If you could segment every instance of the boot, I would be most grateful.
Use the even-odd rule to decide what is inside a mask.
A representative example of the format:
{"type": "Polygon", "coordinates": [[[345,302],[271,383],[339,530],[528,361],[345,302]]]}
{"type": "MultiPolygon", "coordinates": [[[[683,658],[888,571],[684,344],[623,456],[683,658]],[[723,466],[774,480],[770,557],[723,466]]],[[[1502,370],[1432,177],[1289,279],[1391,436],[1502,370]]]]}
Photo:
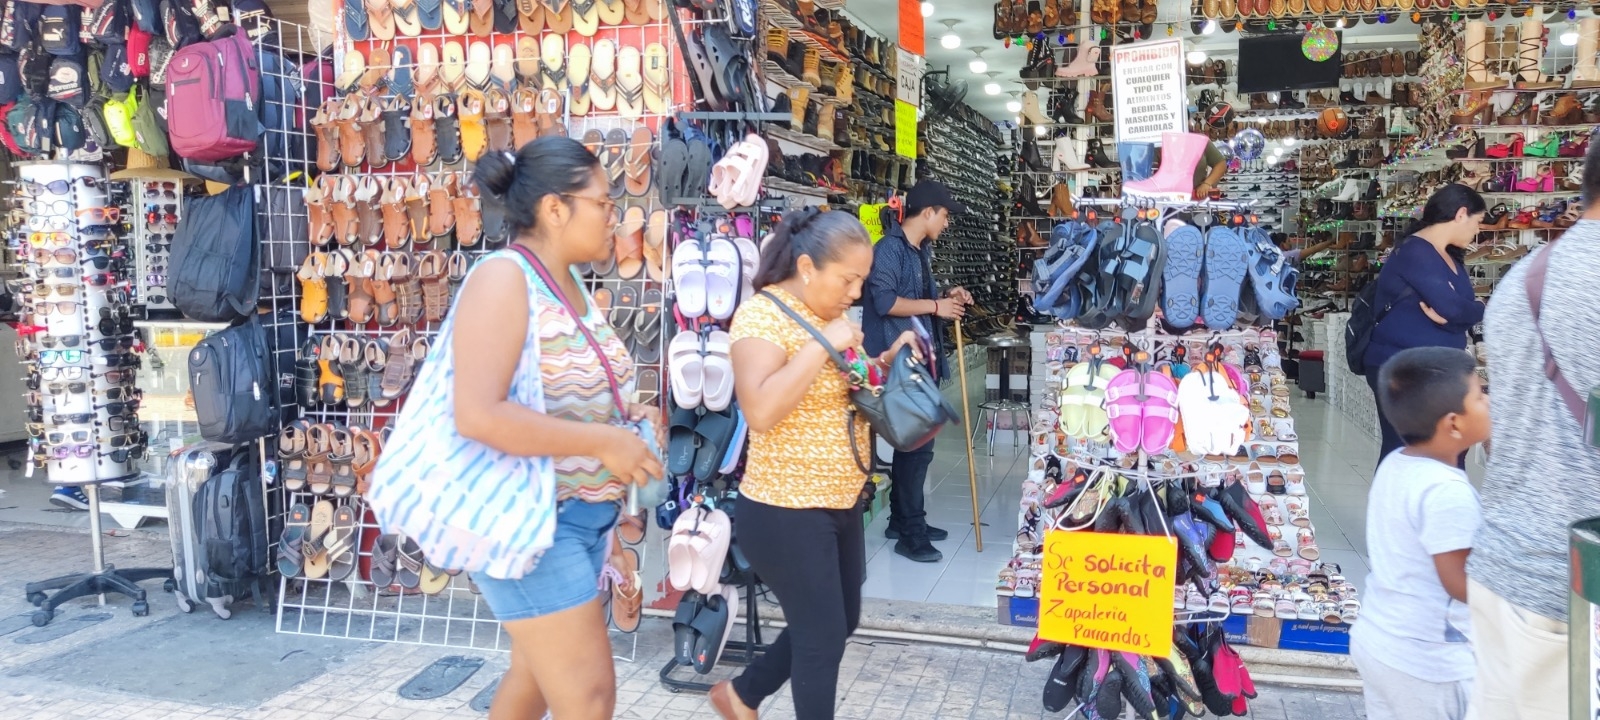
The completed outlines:
{"type": "Polygon", "coordinates": [[[1483,20],[1467,20],[1464,27],[1463,48],[1466,88],[1472,90],[1499,86],[1504,84],[1492,75],[1486,62],[1486,52],[1488,48],[1488,41],[1486,35],[1488,31],[1486,24],[1483,20]]]}
{"type": "Polygon", "coordinates": [[[1047,125],[1051,124],[1050,118],[1046,117],[1041,108],[1037,93],[1032,90],[1025,90],[1022,96],[1022,116],[1026,121],[1035,125],[1047,125]]]}
{"type": "Polygon", "coordinates": [[[1086,153],[1080,148],[1080,141],[1069,135],[1064,135],[1056,138],[1053,159],[1053,171],[1058,172],[1074,172],[1090,170],[1090,166],[1082,160],[1086,153]]]}
{"type": "Polygon", "coordinates": [[[1124,182],[1147,180],[1151,175],[1154,155],[1154,145],[1146,142],[1123,142],[1117,144],[1122,172],[1122,178],[1124,182]]]}
{"type": "Polygon", "coordinates": [[[1516,87],[1520,89],[1535,90],[1558,88],[1562,84],[1541,73],[1541,62],[1543,54],[1544,38],[1547,29],[1541,20],[1527,17],[1522,23],[1519,31],[1516,87]]]}
{"type": "Polygon", "coordinates": [[[1057,183],[1052,189],[1051,194],[1050,215],[1057,218],[1071,218],[1075,211],[1070,192],[1065,183],[1057,183]]]}
{"type": "Polygon", "coordinates": [[[1377,83],[1369,84],[1366,99],[1366,104],[1371,105],[1387,105],[1391,101],[1382,93],[1386,86],[1386,82],[1382,81],[1377,83]]]}
{"type": "Polygon", "coordinates": [[[1129,195],[1170,196],[1187,199],[1192,196],[1194,189],[1194,171],[1210,145],[1209,139],[1203,135],[1192,133],[1162,133],[1162,162],[1154,175],[1143,180],[1123,182],[1124,193],[1129,195]]]}
{"type": "Polygon", "coordinates": [[[1032,126],[1024,124],[1022,127],[1025,138],[1022,142],[1022,159],[1028,169],[1033,171],[1042,172],[1048,170],[1039,152],[1037,142],[1032,131],[1032,126]]]}
{"type": "Polygon", "coordinates": [[[1076,55],[1071,63],[1055,68],[1054,75],[1061,78],[1092,77],[1098,73],[1097,64],[1103,51],[1098,43],[1080,43],[1076,55]]]}
{"type": "Polygon", "coordinates": [[[1088,139],[1087,146],[1086,160],[1092,165],[1099,168],[1113,168],[1118,167],[1118,162],[1114,161],[1105,153],[1103,143],[1099,138],[1088,139]]]}
{"type": "Polygon", "coordinates": [[[1600,18],[1584,18],[1579,23],[1579,38],[1576,51],[1576,58],[1571,77],[1571,88],[1575,89],[1600,87],[1600,66],[1597,66],[1597,54],[1600,54],[1600,18]]]}
{"type": "MultiPolygon", "coordinates": [[[[1332,198],[1335,202],[1346,203],[1357,201],[1360,197],[1364,189],[1362,181],[1355,179],[1345,179],[1344,185],[1339,194],[1332,198]]],[[[1355,152],[1351,151],[1351,159],[1354,160],[1355,152]]]]}
{"type": "Polygon", "coordinates": [[[1296,99],[1293,93],[1285,91],[1280,93],[1278,107],[1284,109],[1293,109],[1297,110],[1306,108],[1306,104],[1296,99]]]}
{"type": "Polygon", "coordinates": [[[1108,100],[1109,84],[1103,84],[1096,90],[1090,91],[1088,98],[1087,114],[1094,122],[1107,123],[1114,121],[1114,113],[1108,108],[1108,100]]]}
{"type": "Polygon", "coordinates": [[[1355,93],[1349,88],[1355,86],[1342,86],[1340,94],[1340,103],[1346,105],[1360,105],[1364,104],[1363,98],[1358,98],[1355,93]]]}
{"type": "Polygon", "coordinates": [[[1069,87],[1062,91],[1058,91],[1053,97],[1053,108],[1052,113],[1056,121],[1061,124],[1082,125],[1084,121],[1077,111],[1077,105],[1080,94],[1076,87],[1069,87]]]}

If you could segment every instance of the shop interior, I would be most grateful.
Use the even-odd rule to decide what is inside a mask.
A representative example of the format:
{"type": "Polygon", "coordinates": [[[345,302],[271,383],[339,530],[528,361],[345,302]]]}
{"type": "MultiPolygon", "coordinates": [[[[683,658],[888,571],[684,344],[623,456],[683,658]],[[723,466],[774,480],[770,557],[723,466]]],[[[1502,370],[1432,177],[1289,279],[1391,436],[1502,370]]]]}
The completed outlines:
{"type": "MultiPolygon", "coordinates": [[[[614,629],[632,633],[645,612],[759,613],[757,580],[733,565],[714,587],[674,587],[666,563],[681,517],[712,517],[738,491],[743,440],[734,432],[737,404],[708,368],[727,361],[726,328],[749,286],[758,244],[785,210],[821,205],[859,215],[877,238],[914,182],[938,179],[968,208],[935,242],[932,270],[940,288],[965,287],[976,301],[946,337],[964,369],[943,392],[968,417],[941,430],[926,485],[929,522],[950,532],[937,563],[911,562],[886,538],[889,453],[881,444],[867,507],[867,598],[994,609],[999,624],[1036,622],[1044,546],[1051,529],[1095,525],[1108,508],[1181,487],[1260,512],[1259,533],[1190,566],[1173,602],[1180,623],[1225,623],[1230,643],[1259,640],[1258,620],[1283,647],[1342,653],[1366,575],[1365,498],[1377,457],[1376,408],[1364,381],[1344,366],[1347,312],[1432,190],[1451,181],[1479,188],[1493,207],[1468,263],[1482,298],[1509,265],[1577,217],[1576,179],[1590,124],[1600,119],[1600,21],[1584,10],[1465,3],[1438,8],[1386,0],[1312,2],[1000,0],[994,3],[809,0],[602,0],[595,4],[448,3],[442,17],[352,9],[358,0],[269,1],[232,16],[183,9],[179,23],[147,32],[134,12],[84,11],[85,40],[39,37],[81,83],[11,93],[0,178],[8,197],[4,318],[18,368],[1,376],[0,435],[0,521],[172,534],[176,566],[196,563],[188,518],[206,485],[232,472],[258,477],[271,562],[260,569],[282,632],[505,649],[468,578],[439,571],[379,525],[361,501],[368,477],[471,262],[509,242],[503,211],[466,181],[476,159],[552,133],[578,138],[602,160],[617,206],[617,257],[587,268],[585,284],[638,363],[637,401],[681,411],[714,451],[672,474],[672,502],[620,529],[608,587],[614,629]],[[180,113],[142,123],[106,108],[135,98],[185,104],[183,49],[200,43],[258,58],[259,132],[195,141],[202,130],[180,113]],[[1203,242],[1229,242],[1241,259],[1236,298],[1141,295],[1132,289],[1201,282],[1180,268],[1145,277],[1157,257],[1203,242]],[[1122,374],[1171,390],[1170,419],[1123,431],[1108,410],[1122,374]],[[1162,41],[1182,42],[1169,96],[1126,83],[1115,63],[1162,41]],[[1231,388],[1230,421],[1199,419],[1180,407],[1188,373],[1231,388]],[[199,246],[237,254],[250,279],[197,298],[199,246]],[[308,514],[338,556],[277,561],[308,514]],[[137,41],[155,43],[151,59],[122,72],[84,73],[137,41]],[[257,384],[223,404],[216,366],[257,384]],[[1127,103],[1171,116],[1153,132],[1123,117],[1127,103]],[[112,267],[73,285],[70,267],[100,256],[112,267]],[[54,119],[53,137],[26,131],[29,117],[54,119]],[[922,48],[903,49],[906,26],[923,28],[922,48]],[[254,359],[228,355],[239,341],[261,348],[254,359]],[[1111,278],[1109,296],[1095,295],[1096,268],[1111,278]],[[1297,630],[1335,639],[1291,646],[1297,630]]],[[[87,541],[83,558],[63,558],[62,573],[99,571],[87,541]]],[[[180,605],[216,594],[177,583],[180,605]]]]}

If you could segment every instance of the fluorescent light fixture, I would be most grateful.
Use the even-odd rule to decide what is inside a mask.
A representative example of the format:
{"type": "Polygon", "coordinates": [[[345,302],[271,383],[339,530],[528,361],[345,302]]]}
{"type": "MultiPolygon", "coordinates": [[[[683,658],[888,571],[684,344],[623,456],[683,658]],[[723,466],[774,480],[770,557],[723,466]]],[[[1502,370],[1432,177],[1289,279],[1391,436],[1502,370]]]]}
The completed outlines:
{"type": "Polygon", "coordinates": [[[947,31],[940,39],[940,45],[945,49],[955,49],[959,47],[961,42],[960,37],[953,32],[953,27],[960,21],[947,19],[940,21],[946,25],[947,31]]]}
{"type": "Polygon", "coordinates": [[[1020,102],[1015,100],[1013,100],[1006,103],[1006,111],[1013,113],[1020,113],[1022,106],[1020,102]]]}
{"type": "Polygon", "coordinates": [[[1001,86],[995,82],[991,82],[984,85],[984,92],[988,95],[999,95],[1002,90],[1001,86]]]}
{"type": "Polygon", "coordinates": [[[1282,147],[1273,147],[1273,156],[1281,156],[1285,150],[1282,147]]]}
{"type": "Polygon", "coordinates": [[[931,2],[922,2],[920,8],[922,17],[927,18],[932,17],[935,11],[935,5],[931,2]]]}
{"type": "Polygon", "coordinates": [[[979,47],[971,49],[976,58],[969,62],[969,71],[975,74],[982,74],[988,72],[988,67],[987,62],[983,59],[982,54],[986,48],[979,47]]]}
{"type": "Polygon", "coordinates": [[[1186,58],[1189,65],[1197,66],[1200,65],[1206,61],[1207,57],[1206,53],[1202,50],[1195,49],[1188,52],[1186,58]]]}
{"type": "Polygon", "coordinates": [[[1293,147],[1297,141],[1297,139],[1291,136],[1292,137],[1287,137],[1282,140],[1284,146],[1289,147],[1293,147]]]}
{"type": "Polygon", "coordinates": [[[1275,155],[1270,155],[1266,157],[1266,161],[1268,165],[1275,165],[1278,161],[1279,156],[1275,155]]]}

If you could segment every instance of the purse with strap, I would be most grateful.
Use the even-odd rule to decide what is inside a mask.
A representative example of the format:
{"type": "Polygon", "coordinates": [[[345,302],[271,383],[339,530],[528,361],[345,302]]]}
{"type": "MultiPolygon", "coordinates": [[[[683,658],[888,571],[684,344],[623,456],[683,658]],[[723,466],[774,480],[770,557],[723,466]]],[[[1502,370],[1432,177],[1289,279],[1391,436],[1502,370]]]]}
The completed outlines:
{"type": "MultiPolygon", "coordinates": [[[[959,417],[951,404],[945,399],[923,364],[917,361],[909,347],[902,347],[888,366],[882,386],[871,387],[865,378],[852,378],[850,396],[855,412],[865,417],[875,434],[900,451],[913,450],[927,443],[946,422],[957,422],[959,417]]],[[[763,289],[762,294],[816,339],[828,353],[833,362],[842,372],[851,373],[851,366],[818,330],[777,297],[763,289]]],[[[854,416],[847,422],[852,450],[859,468],[869,476],[872,469],[861,459],[854,434],[854,416]]]]}
{"type": "Polygon", "coordinates": [[[1540,324],[1543,290],[1553,248],[1558,241],[1552,240],[1530,260],[1529,272],[1525,280],[1525,288],[1530,308],[1533,326],[1540,343],[1546,377],[1551,381],[1569,412],[1583,430],[1586,439],[1594,436],[1593,418],[1589,415],[1587,403],[1566,379],[1558,365],[1540,324]]]}
{"type": "MultiPolygon", "coordinates": [[[[572,317],[576,328],[584,337],[596,355],[605,373],[619,415],[612,424],[627,428],[638,434],[656,456],[661,456],[653,426],[648,420],[631,421],[627,404],[624,400],[616,374],[605,351],[582,320],[583,316],[568,299],[542,262],[530,249],[513,242],[509,247],[524,257],[533,268],[546,286],[572,317]]],[[[665,501],[668,495],[667,484],[664,479],[657,479],[641,488],[627,483],[631,504],[653,506],[665,501]]]]}

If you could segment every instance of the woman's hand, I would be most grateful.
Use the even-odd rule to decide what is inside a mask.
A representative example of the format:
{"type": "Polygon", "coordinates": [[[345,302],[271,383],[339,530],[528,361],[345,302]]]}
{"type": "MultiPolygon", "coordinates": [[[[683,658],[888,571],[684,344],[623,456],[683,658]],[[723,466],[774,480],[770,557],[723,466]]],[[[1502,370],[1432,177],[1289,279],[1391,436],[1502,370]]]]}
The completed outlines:
{"type": "Polygon", "coordinates": [[[629,419],[633,421],[648,420],[654,428],[658,447],[665,449],[667,442],[667,430],[662,418],[660,408],[654,405],[637,403],[630,403],[628,407],[629,413],[629,419]]]}
{"type": "Polygon", "coordinates": [[[610,425],[597,425],[601,432],[608,433],[600,444],[601,450],[598,456],[605,468],[625,483],[642,486],[655,479],[664,477],[664,469],[660,460],[649,448],[647,444],[630,430],[610,425]]]}
{"type": "Polygon", "coordinates": [[[1428,318],[1437,324],[1442,325],[1448,324],[1448,321],[1440,315],[1425,302],[1419,302],[1421,309],[1428,318]]]}
{"type": "Polygon", "coordinates": [[[886,365],[893,361],[901,347],[909,347],[918,362],[923,361],[920,344],[914,331],[908,330],[902,333],[894,342],[887,351],[878,357],[879,362],[886,365]]]}
{"type": "Polygon", "coordinates": [[[865,337],[859,327],[844,317],[839,317],[828,323],[823,329],[822,333],[834,350],[840,351],[860,345],[865,337]]]}

